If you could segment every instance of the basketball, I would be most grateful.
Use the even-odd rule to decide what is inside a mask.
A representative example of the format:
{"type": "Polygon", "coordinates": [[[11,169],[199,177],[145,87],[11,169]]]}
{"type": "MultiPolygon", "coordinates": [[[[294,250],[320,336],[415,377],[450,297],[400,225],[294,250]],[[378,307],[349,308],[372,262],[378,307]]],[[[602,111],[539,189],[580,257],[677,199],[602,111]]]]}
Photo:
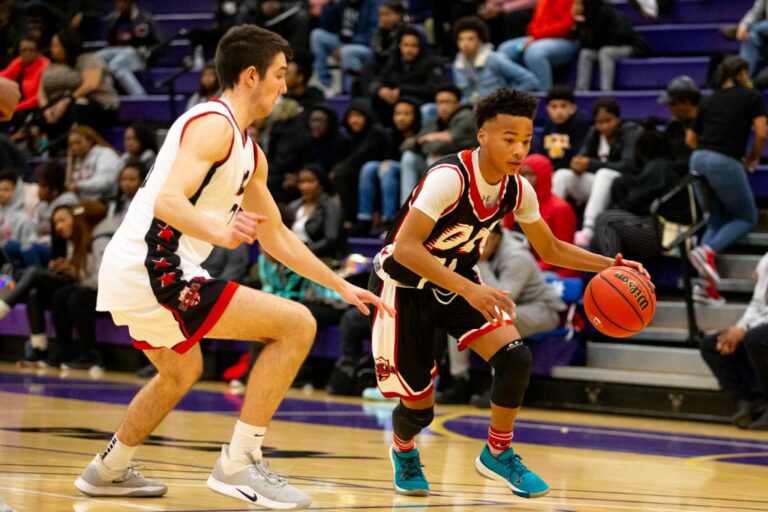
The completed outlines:
{"type": "Polygon", "coordinates": [[[653,318],[656,307],[656,297],[649,280],[638,272],[628,267],[615,266],[602,271],[591,279],[587,286],[583,299],[586,315],[592,325],[603,334],[616,338],[623,338],[631,336],[639,332],[649,324],[653,318]]]}

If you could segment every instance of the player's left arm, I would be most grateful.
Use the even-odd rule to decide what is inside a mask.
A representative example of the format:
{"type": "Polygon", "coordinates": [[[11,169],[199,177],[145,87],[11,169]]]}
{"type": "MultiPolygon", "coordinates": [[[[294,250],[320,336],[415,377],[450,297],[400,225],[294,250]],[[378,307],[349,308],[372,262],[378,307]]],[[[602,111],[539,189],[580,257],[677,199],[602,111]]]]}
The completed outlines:
{"type": "Polygon", "coordinates": [[[393,316],[394,311],[378,297],[367,290],[355,286],[341,278],[311,252],[307,246],[300,240],[283,223],[277,206],[267,187],[268,162],[260,148],[258,152],[258,161],[255,174],[246,187],[242,206],[245,211],[255,213],[267,218],[259,227],[257,236],[261,247],[273,257],[297,273],[339,293],[346,302],[355,306],[367,316],[370,312],[364,303],[371,304],[393,316]]]}

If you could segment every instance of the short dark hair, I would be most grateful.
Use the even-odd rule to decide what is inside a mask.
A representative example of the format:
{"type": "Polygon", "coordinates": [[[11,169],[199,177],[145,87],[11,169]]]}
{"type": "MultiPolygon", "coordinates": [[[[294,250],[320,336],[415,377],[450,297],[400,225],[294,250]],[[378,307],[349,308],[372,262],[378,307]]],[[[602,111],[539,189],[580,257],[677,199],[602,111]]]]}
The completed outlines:
{"type": "Polygon", "coordinates": [[[50,160],[37,167],[35,172],[36,180],[39,185],[44,185],[53,190],[60,192],[64,191],[66,179],[66,170],[60,163],[55,160],[50,160]]]}
{"type": "Polygon", "coordinates": [[[148,170],[146,166],[140,159],[132,157],[127,160],[124,164],[122,168],[119,173],[119,177],[122,177],[123,172],[128,168],[136,168],[139,172],[139,177],[142,183],[148,174],[148,170]]]}
{"type": "Polygon", "coordinates": [[[55,34],[64,49],[66,63],[70,66],[74,67],[78,58],[83,52],[83,44],[78,34],[74,31],[68,28],[60,31],[55,34]]]}
{"type": "Polygon", "coordinates": [[[617,117],[621,117],[620,106],[618,102],[615,98],[611,97],[601,97],[596,100],[593,104],[592,109],[592,115],[594,119],[600,110],[604,110],[604,111],[617,117]]]}
{"type": "Polygon", "coordinates": [[[10,169],[7,169],[0,171],[0,182],[5,181],[9,181],[16,185],[18,178],[18,174],[14,170],[10,169]]]}
{"type": "Polygon", "coordinates": [[[459,102],[462,98],[462,93],[460,89],[455,85],[451,83],[444,83],[437,88],[435,92],[435,99],[439,93],[443,92],[447,92],[454,95],[459,102]]]}
{"type": "Polygon", "coordinates": [[[304,77],[303,82],[305,84],[310,80],[313,70],[313,55],[308,51],[302,48],[298,48],[293,51],[293,55],[291,61],[298,67],[298,73],[304,77]]]}
{"type": "Polygon", "coordinates": [[[566,101],[571,103],[575,103],[576,98],[574,93],[573,88],[567,85],[555,85],[547,92],[546,102],[548,103],[555,100],[561,100],[566,101]]]}
{"type": "Polygon", "coordinates": [[[424,36],[418,29],[411,25],[407,25],[402,28],[398,37],[398,42],[401,42],[404,36],[412,36],[417,38],[419,42],[420,47],[425,45],[423,40],[424,36]]]}
{"type": "Polygon", "coordinates": [[[490,40],[490,31],[488,26],[482,19],[477,16],[465,16],[456,21],[453,34],[454,36],[454,40],[457,40],[460,33],[466,31],[474,31],[477,35],[481,42],[486,43],[490,40]]]}
{"type": "Polygon", "coordinates": [[[735,55],[729,55],[723,59],[717,67],[714,74],[714,80],[716,88],[720,89],[727,80],[733,79],[744,70],[748,70],[748,63],[740,57],[735,55]]]}
{"type": "Polygon", "coordinates": [[[478,128],[482,127],[485,122],[493,119],[498,115],[503,114],[520,117],[525,117],[533,120],[538,108],[539,102],[538,98],[524,92],[505,87],[495,91],[479,101],[475,108],[475,115],[476,123],[478,128]]]}
{"type": "Polygon", "coordinates": [[[247,24],[230,28],[218,43],[215,60],[216,70],[222,90],[232,89],[237,83],[242,72],[250,66],[254,66],[257,70],[260,77],[265,77],[267,70],[272,63],[276,55],[283,52],[288,60],[292,57],[291,48],[287,41],[277,34],[254,25],[247,24]]]}

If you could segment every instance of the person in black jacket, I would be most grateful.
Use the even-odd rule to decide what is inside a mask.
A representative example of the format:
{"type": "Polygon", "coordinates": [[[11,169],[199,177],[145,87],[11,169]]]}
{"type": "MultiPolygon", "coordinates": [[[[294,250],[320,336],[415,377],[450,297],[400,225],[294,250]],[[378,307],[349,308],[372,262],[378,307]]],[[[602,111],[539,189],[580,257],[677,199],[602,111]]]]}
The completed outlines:
{"type": "Polygon", "coordinates": [[[285,76],[286,85],[288,92],[283,96],[297,101],[302,108],[304,115],[308,116],[311,109],[326,100],[323,91],[316,87],[307,85],[312,73],[312,55],[307,51],[300,48],[295,48],[293,54],[293,58],[288,64],[285,76]]]}
{"type": "Polygon", "coordinates": [[[341,229],[341,208],[337,200],[330,196],[327,192],[328,188],[327,175],[319,166],[310,164],[304,167],[298,174],[298,186],[302,197],[289,204],[289,209],[294,219],[291,225],[291,229],[298,238],[305,243],[312,252],[320,259],[330,259],[334,260],[340,257],[343,246],[343,239],[341,229]]]}
{"type": "Polygon", "coordinates": [[[382,125],[392,126],[393,107],[400,97],[409,96],[424,102],[433,101],[437,86],[445,80],[439,63],[426,50],[421,34],[414,27],[406,27],[400,32],[399,50],[393,53],[383,67],[377,72],[373,68],[369,72],[367,82],[367,91],[371,98],[376,118],[382,125]]]}
{"type": "Polygon", "coordinates": [[[604,0],[575,0],[573,5],[574,19],[576,23],[576,34],[581,44],[578,62],[576,90],[590,90],[594,63],[598,60],[600,68],[600,90],[609,91],[613,89],[616,63],[618,59],[638,55],[647,51],[647,46],[633,29],[629,19],[604,0]]]}
{"type": "Polygon", "coordinates": [[[367,101],[361,100],[354,100],[345,116],[344,125],[351,140],[351,153],[345,159],[334,166],[331,175],[336,191],[339,195],[341,202],[345,227],[349,228],[354,224],[357,215],[359,175],[362,165],[369,161],[385,159],[389,152],[389,138],[385,130],[379,125],[375,123],[367,101]]]}
{"type": "Polygon", "coordinates": [[[570,197],[581,203],[587,202],[584,214],[583,229],[575,233],[574,244],[584,248],[589,248],[594,232],[594,223],[597,215],[606,209],[610,200],[610,188],[613,181],[624,174],[636,174],[635,155],[635,143],[639,134],[638,126],[633,122],[621,120],[619,103],[613,98],[604,97],[597,100],[593,106],[594,127],[590,128],[579,154],[571,158],[570,169],[559,169],[553,176],[553,193],[564,198],[570,197]]]}
{"type": "MultiPolygon", "coordinates": [[[[334,109],[326,104],[318,104],[307,112],[307,126],[310,137],[310,142],[307,154],[307,163],[313,163],[319,165],[326,173],[330,173],[336,164],[347,158],[350,152],[350,146],[349,139],[340,129],[337,115],[334,109]]],[[[295,174],[292,179],[295,188],[295,174]]]]}

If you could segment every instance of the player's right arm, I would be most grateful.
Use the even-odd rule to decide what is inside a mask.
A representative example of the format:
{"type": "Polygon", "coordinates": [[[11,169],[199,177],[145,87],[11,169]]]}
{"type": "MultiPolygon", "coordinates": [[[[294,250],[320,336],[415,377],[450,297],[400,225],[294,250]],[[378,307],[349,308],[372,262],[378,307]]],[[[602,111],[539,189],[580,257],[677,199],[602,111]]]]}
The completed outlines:
{"type": "Polygon", "coordinates": [[[198,190],[210,168],[227,157],[235,134],[230,121],[223,116],[214,114],[201,117],[190,122],[183,134],[178,153],[172,165],[170,172],[157,197],[154,208],[154,216],[188,236],[227,248],[236,248],[242,241],[252,245],[256,237],[256,227],[263,219],[254,213],[239,212],[227,228],[195,208],[190,199],[198,190]]]}

